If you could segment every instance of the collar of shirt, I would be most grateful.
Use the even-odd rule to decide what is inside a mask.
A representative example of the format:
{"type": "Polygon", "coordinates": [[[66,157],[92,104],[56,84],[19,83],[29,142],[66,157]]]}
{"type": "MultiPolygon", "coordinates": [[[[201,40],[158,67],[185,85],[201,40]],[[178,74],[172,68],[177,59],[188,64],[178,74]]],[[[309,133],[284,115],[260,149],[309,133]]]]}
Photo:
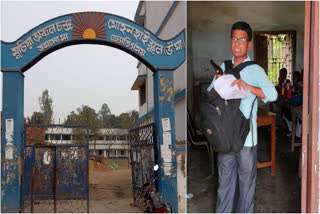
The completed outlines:
{"type": "MultiPolygon", "coordinates": [[[[251,59],[247,54],[247,58],[242,62],[251,61],[251,59]]],[[[234,55],[232,58],[232,63],[234,66],[234,55]]]]}

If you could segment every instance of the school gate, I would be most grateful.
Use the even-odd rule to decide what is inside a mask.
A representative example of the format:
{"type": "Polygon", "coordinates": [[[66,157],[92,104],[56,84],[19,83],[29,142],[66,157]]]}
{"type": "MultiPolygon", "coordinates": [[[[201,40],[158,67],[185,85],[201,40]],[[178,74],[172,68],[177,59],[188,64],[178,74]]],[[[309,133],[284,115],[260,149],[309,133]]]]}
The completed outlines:
{"type": "Polygon", "coordinates": [[[23,174],[22,182],[23,212],[32,213],[47,212],[45,213],[74,212],[82,213],[89,212],[89,128],[78,126],[54,125],[36,125],[28,124],[26,126],[23,174]],[[73,127],[72,139],[67,143],[64,139],[58,140],[46,139],[46,131],[49,130],[52,132],[63,134],[61,127],[68,129],[73,127]]]}
{"type": "Polygon", "coordinates": [[[173,79],[173,73],[185,60],[186,51],[185,38],[185,29],[173,38],[168,40],[162,40],[145,28],[128,19],[111,14],[98,12],[82,12],[64,15],[47,21],[32,29],[15,41],[10,43],[1,41],[1,70],[3,74],[3,103],[2,124],[1,165],[2,195],[1,212],[22,212],[22,201],[23,150],[25,146],[24,137],[24,73],[41,59],[50,53],[66,46],[82,44],[96,44],[110,46],[125,51],[143,63],[154,72],[153,78],[154,96],[154,125],[157,142],[155,146],[156,150],[156,159],[159,166],[159,172],[158,187],[164,199],[172,205],[173,212],[178,212],[178,205],[176,161],[175,126],[174,103],[173,94],[174,90],[173,79]],[[167,143],[171,144],[166,149],[165,154],[171,154],[171,162],[163,162],[160,146],[167,143]]]}

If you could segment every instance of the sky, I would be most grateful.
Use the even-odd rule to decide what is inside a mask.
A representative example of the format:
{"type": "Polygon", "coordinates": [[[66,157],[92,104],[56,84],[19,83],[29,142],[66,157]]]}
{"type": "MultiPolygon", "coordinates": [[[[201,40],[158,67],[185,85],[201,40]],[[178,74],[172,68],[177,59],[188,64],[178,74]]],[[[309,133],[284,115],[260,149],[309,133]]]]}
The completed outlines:
{"type": "MultiPolygon", "coordinates": [[[[83,44],[79,45],[69,46],[58,50],[46,56],[24,73],[25,77],[24,84],[24,117],[31,116],[34,111],[40,111],[39,98],[44,90],[48,88],[49,94],[53,101],[53,115],[56,124],[60,119],[61,123],[71,111],[75,111],[83,104],[94,108],[98,113],[103,103],[107,103],[113,114],[117,115],[134,109],[138,111],[138,91],[131,91],[131,88],[137,76],[137,59],[130,55],[118,49],[108,46],[83,44]]],[[[117,15],[133,20],[139,1],[129,1],[34,1],[1,1],[1,41],[10,42],[17,40],[21,36],[33,28],[50,19],[63,15],[76,12],[91,11],[105,12],[117,15]]],[[[0,108],[2,111],[2,75],[1,73],[0,90],[1,97],[0,104],[0,108]]]]}

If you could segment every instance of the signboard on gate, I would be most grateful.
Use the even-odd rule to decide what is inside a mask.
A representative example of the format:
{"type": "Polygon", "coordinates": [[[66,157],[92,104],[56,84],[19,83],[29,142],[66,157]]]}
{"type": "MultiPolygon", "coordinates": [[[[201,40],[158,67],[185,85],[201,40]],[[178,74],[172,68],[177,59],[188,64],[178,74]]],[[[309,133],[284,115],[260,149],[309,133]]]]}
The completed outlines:
{"type": "Polygon", "coordinates": [[[9,43],[1,41],[1,62],[2,60],[1,68],[2,70],[18,68],[22,70],[30,63],[60,47],[79,43],[83,40],[92,40],[93,43],[105,43],[112,46],[116,46],[133,55],[156,68],[159,67],[167,67],[176,68],[183,63],[185,56],[185,50],[186,48],[184,31],[179,34],[175,37],[169,40],[161,40],[150,31],[132,21],[115,15],[98,12],[82,12],[62,16],[48,21],[34,28],[18,39],[14,42],[9,43]]]}

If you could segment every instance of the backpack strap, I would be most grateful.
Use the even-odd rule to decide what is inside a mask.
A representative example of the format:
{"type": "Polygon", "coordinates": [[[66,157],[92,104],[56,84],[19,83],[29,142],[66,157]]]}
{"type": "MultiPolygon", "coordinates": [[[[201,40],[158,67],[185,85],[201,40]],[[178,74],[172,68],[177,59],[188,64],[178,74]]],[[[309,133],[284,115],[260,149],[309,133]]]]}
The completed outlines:
{"type": "Polygon", "coordinates": [[[228,71],[233,68],[232,60],[227,60],[223,63],[225,63],[225,71],[228,71]]]}
{"type": "MultiPolygon", "coordinates": [[[[233,69],[226,69],[225,69],[225,73],[229,74],[233,74],[237,79],[240,79],[240,73],[245,67],[253,64],[258,64],[254,61],[247,61],[245,62],[244,62],[235,67],[231,68],[233,69]]],[[[225,62],[226,68],[227,68],[227,64],[226,63],[231,63],[232,66],[232,64],[231,60],[229,60],[225,61],[225,62]],[[228,62],[229,61],[231,62],[228,62]]],[[[228,66],[230,66],[229,64],[228,66]]]]}
{"type": "Polygon", "coordinates": [[[251,132],[252,138],[252,144],[251,151],[253,151],[254,143],[253,128],[252,117],[252,113],[255,101],[256,101],[257,97],[258,96],[256,96],[252,103],[250,114],[250,124],[251,130],[252,134],[251,132]]]}

